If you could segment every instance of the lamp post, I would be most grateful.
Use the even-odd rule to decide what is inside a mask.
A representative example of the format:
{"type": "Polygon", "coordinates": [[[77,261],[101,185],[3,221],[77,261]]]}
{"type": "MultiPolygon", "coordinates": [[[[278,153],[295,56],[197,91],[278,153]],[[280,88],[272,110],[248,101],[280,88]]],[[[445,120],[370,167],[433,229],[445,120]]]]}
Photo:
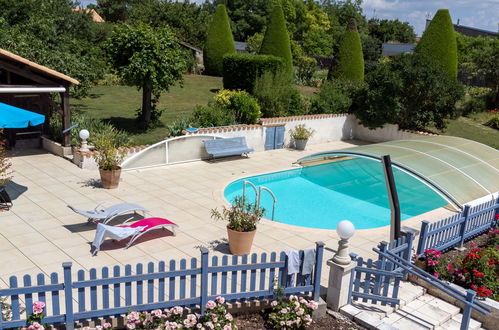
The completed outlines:
{"type": "Polygon", "coordinates": [[[342,220],[342,221],[338,223],[336,230],[341,239],[338,244],[338,249],[337,253],[333,256],[333,261],[341,265],[346,265],[350,264],[351,260],[348,247],[349,247],[348,239],[352,237],[355,231],[355,227],[350,221],[346,220],[342,220]]]}
{"type": "Polygon", "coordinates": [[[89,137],[89,131],[85,129],[81,129],[79,133],[79,137],[81,138],[81,146],[79,150],[81,152],[87,152],[89,151],[88,147],[87,140],[89,137]]]}

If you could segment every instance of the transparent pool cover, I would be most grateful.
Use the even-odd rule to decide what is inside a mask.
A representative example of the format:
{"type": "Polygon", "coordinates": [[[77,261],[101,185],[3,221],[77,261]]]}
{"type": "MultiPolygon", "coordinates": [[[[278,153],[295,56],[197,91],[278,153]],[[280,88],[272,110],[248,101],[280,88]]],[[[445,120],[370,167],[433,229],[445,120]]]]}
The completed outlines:
{"type": "Polygon", "coordinates": [[[308,161],[335,156],[346,156],[363,157],[380,160],[382,155],[390,155],[393,165],[416,177],[430,186],[455,205],[460,206],[468,202],[499,191],[499,151],[477,142],[457,137],[443,136],[430,136],[414,139],[393,141],[319,153],[302,158],[297,162],[302,163],[308,161]]]}

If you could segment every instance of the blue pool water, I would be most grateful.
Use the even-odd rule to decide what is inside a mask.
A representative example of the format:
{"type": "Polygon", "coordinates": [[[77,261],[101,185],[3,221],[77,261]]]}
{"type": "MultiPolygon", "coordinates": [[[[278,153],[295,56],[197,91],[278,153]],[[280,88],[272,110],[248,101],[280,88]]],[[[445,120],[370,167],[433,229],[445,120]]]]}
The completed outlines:
{"type": "MultiPolygon", "coordinates": [[[[274,221],[298,226],[325,229],[335,229],[338,222],[345,219],[351,220],[357,229],[364,229],[375,228],[390,225],[390,210],[387,192],[381,163],[373,160],[361,158],[353,158],[330,163],[245,178],[233,182],[226,187],[224,193],[226,200],[231,201],[238,195],[242,195],[243,181],[247,180],[258,186],[264,186],[272,190],[277,198],[277,204],[275,212],[274,221]]],[[[421,214],[448,204],[442,197],[421,182],[404,172],[394,168],[394,173],[401,209],[402,220],[421,214]]],[[[270,219],[272,212],[272,199],[269,193],[262,191],[261,205],[266,209],[265,217],[270,219]]],[[[253,189],[247,184],[246,195],[248,201],[255,201],[255,194],[253,189]]]]}

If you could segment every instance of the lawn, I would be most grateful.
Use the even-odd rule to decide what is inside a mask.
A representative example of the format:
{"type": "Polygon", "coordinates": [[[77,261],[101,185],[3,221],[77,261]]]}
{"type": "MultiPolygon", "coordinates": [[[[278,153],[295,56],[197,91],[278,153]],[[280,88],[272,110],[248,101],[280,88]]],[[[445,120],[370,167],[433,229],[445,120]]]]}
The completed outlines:
{"type": "Polygon", "coordinates": [[[488,127],[482,124],[490,114],[486,113],[481,113],[467,117],[461,117],[450,121],[446,129],[442,131],[434,130],[436,133],[461,137],[479,142],[490,146],[499,149],[499,130],[488,127]]]}
{"type": "MultiPolygon", "coordinates": [[[[165,127],[160,127],[144,132],[138,131],[135,119],[137,109],[141,108],[142,93],[133,87],[121,86],[96,86],[91,89],[89,96],[80,100],[71,99],[72,111],[79,111],[91,117],[102,119],[112,122],[116,127],[125,130],[133,136],[134,144],[141,145],[157,142],[165,138],[167,134],[165,127]]],[[[184,80],[184,87],[176,86],[172,87],[170,91],[162,94],[158,107],[164,110],[161,119],[164,124],[170,123],[177,118],[188,118],[196,105],[206,105],[213,97],[215,92],[222,87],[222,79],[217,77],[194,75],[185,75],[184,80]]]]}

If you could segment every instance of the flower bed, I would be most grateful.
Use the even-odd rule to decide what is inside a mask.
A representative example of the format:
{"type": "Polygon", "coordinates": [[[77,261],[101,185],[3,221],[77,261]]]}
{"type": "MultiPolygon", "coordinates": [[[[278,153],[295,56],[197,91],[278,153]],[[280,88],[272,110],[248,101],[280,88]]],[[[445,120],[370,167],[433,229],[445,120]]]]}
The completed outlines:
{"type": "Polygon", "coordinates": [[[475,291],[478,296],[483,298],[487,297],[499,301],[499,230],[496,228],[491,230],[486,234],[482,235],[465,244],[466,249],[463,251],[452,250],[443,254],[439,251],[431,249],[425,251],[424,256],[420,256],[419,259],[426,271],[441,279],[475,291]]]}

